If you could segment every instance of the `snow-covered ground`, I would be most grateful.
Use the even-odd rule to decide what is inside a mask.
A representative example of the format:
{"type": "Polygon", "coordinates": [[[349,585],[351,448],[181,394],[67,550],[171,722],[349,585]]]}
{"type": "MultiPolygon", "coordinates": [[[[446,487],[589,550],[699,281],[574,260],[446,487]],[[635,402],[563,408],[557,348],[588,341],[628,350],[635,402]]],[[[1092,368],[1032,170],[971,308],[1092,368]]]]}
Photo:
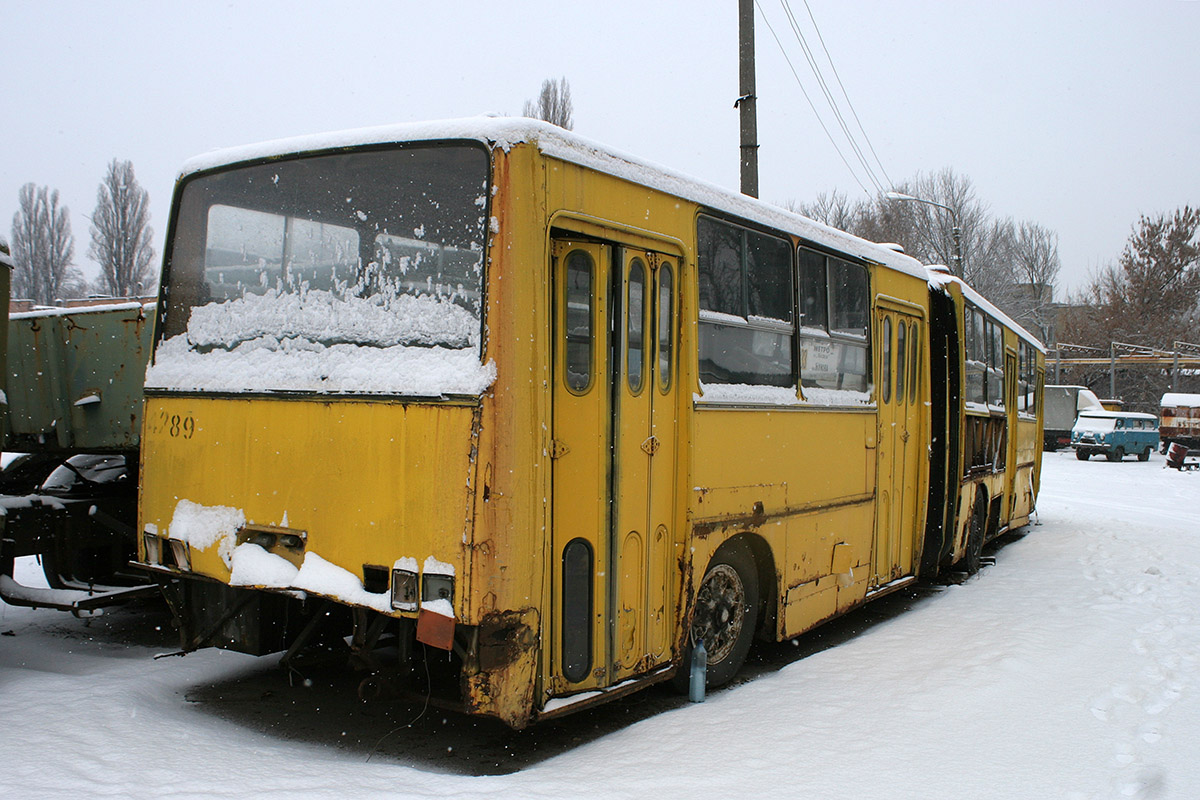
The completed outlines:
{"type": "MultiPolygon", "coordinates": [[[[56,612],[0,607],[0,798],[378,798],[739,797],[774,798],[1197,798],[1200,794],[1200,476],[1163,469],[1163,461],[1081,462],[1064,452],[1046,455],[1038,525],[996,551],[997,562],[963,585],[884,601],[788,646],[760,649],[753,678],[691,706],[656,688],[624,702],[516,734],[498,726],[429,709],[410,727],[422,708],[400,704],[384,713],[347,698],[354,688],[323,681],[292,688],[266,660],[210,650],[179,658],[153,658],[174,646],[167,619],[152,607],[129,608],[86,622],[56,612]]],[[[38,567],[23,561],[20,574],[29,580],[38,567]]]]}

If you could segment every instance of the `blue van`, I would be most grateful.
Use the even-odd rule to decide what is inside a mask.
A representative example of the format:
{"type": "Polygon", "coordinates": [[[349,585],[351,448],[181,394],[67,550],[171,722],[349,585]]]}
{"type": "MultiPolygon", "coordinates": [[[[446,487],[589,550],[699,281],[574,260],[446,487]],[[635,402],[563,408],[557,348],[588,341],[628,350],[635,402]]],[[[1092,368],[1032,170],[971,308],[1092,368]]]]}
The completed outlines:
{"type": "Polygon", "coordinates": [[[1086,460],[1093,455],[1102,454],[1111,462],[1121,461],[1126,454],[1136,454],[1139,461],[1148,461],[1151,451],[1158,448],[1159,438],[1156,416],[1146,413],[1087,410],[1080,413],[1071,432],[1071,446],[1075,448],[1078,460],[1086,460]]]}

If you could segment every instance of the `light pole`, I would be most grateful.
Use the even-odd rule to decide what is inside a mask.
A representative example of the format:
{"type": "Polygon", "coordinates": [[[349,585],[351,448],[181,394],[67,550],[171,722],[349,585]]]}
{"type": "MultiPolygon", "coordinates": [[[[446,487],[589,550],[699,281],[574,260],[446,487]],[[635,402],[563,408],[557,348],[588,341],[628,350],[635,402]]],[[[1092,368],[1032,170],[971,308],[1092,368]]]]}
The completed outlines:
{"type": "Polygon", "coordinates": [[[957,213],[952,207],[936,202],[897,192],[891,191],[883,194],[886,199],[900,201],[910,201],[935,206],[948,212],[951,216],[953,222],[952,233],[954,248],[952,270],[952,274],[959,278],[963,278],[963,264],[961,242],[961,231],[957,213]]]}

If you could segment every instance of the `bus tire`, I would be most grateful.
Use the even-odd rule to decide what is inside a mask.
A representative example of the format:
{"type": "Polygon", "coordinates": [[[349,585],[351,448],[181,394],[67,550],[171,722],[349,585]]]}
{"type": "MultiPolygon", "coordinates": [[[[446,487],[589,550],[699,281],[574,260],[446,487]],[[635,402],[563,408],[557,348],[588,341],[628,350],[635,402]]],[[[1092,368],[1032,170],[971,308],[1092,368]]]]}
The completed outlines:
{"type": "Polygon", "coordinates": [[[1077,449],[1075,454],[1077,459],[1081,461],[1085,461],[1089,459],[1090,453],[1086,451],[1081,449],[1077,449]]]}
{"type": "Polygon", "coordinates": [[[1107,460],[1111,462],[1119,462],[1123,460],[1125,454],[1123,447],[1118,446],[1106,454],[1107,460]]]}
{"type": "Polygon", "coordinates": [[[987,504],[984,493],[980,491],[977,495],[971,513],[965,550],[961,563],[962,569],[969,575],[973,575],[978,572],[982,564],[982,555],[987,525],[987,504]]]}
{"type": "Polygon", "coordinates": [[[1138,454],[1138,460],[1142,462],[1148,461],[1150,457],[1151,452],[1151,448],[1147,445],[1142,452],[1138,454]]]}
{"type": "Polygon", "coordinates": [[[713,556],[697,591],[691,624],[679,668],[674,679],[675,688],[686,693],[689,684],[692,655],[696,638],[703,638],[707,652],[706,688],[715,688],[728,683],[743,665],[753,638],[758,618],[759,594],[756,565],[750,548],[744,543],[735,539],[723,544],[713,556]]]}

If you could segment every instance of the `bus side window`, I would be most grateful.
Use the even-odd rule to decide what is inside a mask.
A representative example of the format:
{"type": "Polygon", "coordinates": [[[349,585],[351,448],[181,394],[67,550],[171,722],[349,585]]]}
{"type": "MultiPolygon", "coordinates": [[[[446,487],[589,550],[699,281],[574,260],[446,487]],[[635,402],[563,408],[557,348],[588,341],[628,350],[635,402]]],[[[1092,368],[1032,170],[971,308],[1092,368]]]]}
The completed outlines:
{"type": "Polygon", "coordinates": [[[909,367],[910,371],[909,386],[910,396],[909,400],[910,404],[915,404],[917,400],[917,387],[919,371],[919,327],[915,322],[910,329],[910,350],[909,367]]]}
{"type": "Polygon", "coordinates": [[[907,325],[904,321],[899,320],[897,330],[896,363],[896,395],[898,404],[903,404],[906,392],[907,354],[907,325]]]}
{"type": "Polygon", "coordinates": [[[767,385],[787,387],[796,385],[792,340],[795,328],[794,319],[793,270],[791,246],[786,239],[708,217],[700,217],[697,226],[697,259],[700,303],[698,334],[700,376],[702,383],[767,385]]]}
{"type": "Polygon", "coordinates": [[[663,264],[658,271],[657,333],[658,337],[657,349],[658,355],[658,379],[660,391],[666,392],[670,389],[672,378],[673,309],[673,274],[670,264],[663,264]]]}
{"type": "Polygon", "coordinates": [[[892,344],[891,317],[887,315],[884,319],[882,340],[883,344],[881,363],[882,399],[885,404],[890,402],[891,394],[891,358],[892,344]]]}
{"type": "Polygon", "coordinates": [[[801,312],[800,345],[802,387],[852,391],[866,394],[871,391],[871,379],[869,339],[870,301],[869,277],[865,267],[802,248],[799,252],[799,299],[801,312]]]}
{"type": "Polygon", "coordinates": [[[640,393],[643,383],[643,368],[645,344],[644,325],[645,272],[642,260],[635,258],[631,263],[629,270],[627,302],[627,337],[626,341],[627,359],[627,380],[630,393],[635,394],[640,393]]]}
{"type": "Polygon", "coordinates": [[[585,393],[590,387],[592,382],[593,362],[593,340],[594,266],[591,256],[583,251],[577,250],[568,254],[566,261],[565,291],[566,297],[565,326],[565,378],[568,388],[575,393],[585,393]]]}

